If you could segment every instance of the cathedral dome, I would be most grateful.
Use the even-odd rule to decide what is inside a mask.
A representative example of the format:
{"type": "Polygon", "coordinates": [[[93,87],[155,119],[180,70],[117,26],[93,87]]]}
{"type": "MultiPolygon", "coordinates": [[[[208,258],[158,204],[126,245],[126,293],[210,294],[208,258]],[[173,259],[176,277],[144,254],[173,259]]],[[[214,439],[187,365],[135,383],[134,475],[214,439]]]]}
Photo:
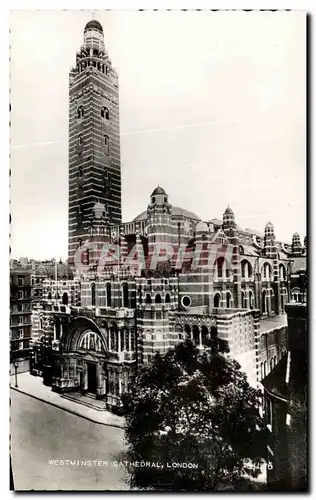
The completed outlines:
{"type": "Polygon", "coordinates": [[[269,223],[268,221],[265,227],[267,230],[267,228],[274,229],[274,228],[273,224],[269,221],[269,223]]]}
{"type": "Polygon", "coordinates": [[[154,190],[151,195],[151,196],[160,195],[166,195],[166,193],[164,189],[158,185],[154,190]]]}
{"type": "MultiPolygon", "coordinates": [[[[181,207],[171,206],[171,215],[176,218],[180,217],[183,218],[194,219],[192,220],[198,221],[202,219],[195,214],[185,209],[179,208],[181,207]]],[[[146,221],[148,216],[147,211],[144,211],[136,217],[135,217],[133,221],[136,222],[146,221]]]]}
{"type": "Polygon", "coordinates": [[[90,29],[94,29],[100,31],[102,33],[103,33],[103,29],[101,24],[96,20],[92,20],[88,22],[85,27],[84,32],[90,29]]]}

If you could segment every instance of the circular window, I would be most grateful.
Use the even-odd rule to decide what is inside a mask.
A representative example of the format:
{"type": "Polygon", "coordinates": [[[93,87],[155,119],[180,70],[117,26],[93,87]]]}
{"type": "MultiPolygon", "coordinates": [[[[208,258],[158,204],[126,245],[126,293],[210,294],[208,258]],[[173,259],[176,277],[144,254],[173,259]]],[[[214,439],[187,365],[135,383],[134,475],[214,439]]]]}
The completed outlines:
{"type": "Polygon", "coordinates": [[[182,305],[186,308],[190,307],[191,303],[191,298],[188,296],[183,296],[181,300],[182,305]]]}

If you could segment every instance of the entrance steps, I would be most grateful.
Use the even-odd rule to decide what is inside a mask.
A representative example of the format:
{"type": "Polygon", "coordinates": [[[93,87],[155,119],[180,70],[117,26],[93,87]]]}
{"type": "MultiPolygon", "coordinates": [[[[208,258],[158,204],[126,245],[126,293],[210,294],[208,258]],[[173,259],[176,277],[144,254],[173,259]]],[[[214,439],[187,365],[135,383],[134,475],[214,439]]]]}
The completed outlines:
{"type": "Polygon", "coordinates": [[[94,394],[86,393],[88,394],[82,394],[79,392],[74,392],[72,393],[67,393],[61,394],[61,398],[62,397],[69,400],[86,406],[99,411],[104,411],[107,409],[105,400],[101,400],[97,399],[96,398],[94,394]]]}

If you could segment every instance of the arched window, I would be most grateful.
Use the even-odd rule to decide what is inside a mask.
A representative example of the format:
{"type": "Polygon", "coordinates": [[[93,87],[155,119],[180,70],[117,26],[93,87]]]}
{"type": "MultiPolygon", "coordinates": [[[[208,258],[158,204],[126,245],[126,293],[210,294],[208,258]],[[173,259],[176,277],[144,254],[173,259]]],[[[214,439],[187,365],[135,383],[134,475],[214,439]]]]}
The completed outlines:
{"type": "Polygon", "coordinates": [[[79,119],[83,118],[84,114],[84,109],[82,105],[78,107],[77,110],[77,118],[79,119]]]}
{"type": "Polygon", "coordinates": [[[224,259],[223,257],[219,257],[216,261],[215,266],[216,264],[216,273],[218,278],[222,278],[223,277],[224,259]]]}
{"type": "Polygon", "coordinates": [[[266,297],[266,290],[263,290],[262,295],[262,313],[266,313],[267,312],[266,297]]]}
{"type": "Polygon", "coordinates": [[[263,266],[263,279],[267,281],[270,281],[271,279],[271,268],[269,264],[267,263],[266,262],[263,266]]]}
{"type": "Polygon", "coordinates": [[[113,352],[117,352],[118,350],[118,332],[117,325],[114,323],[113,323],[110,328],[110,350],[113,352]]]}
{"type": "Polygon", "coordinates": [[[82,153],[83,147],[83,137],[81,134],[78,136],[77,143],[77,150],[79,155],[83,154],[82,153]]]}
{"type": "Polygon", "coordinates": [[[87,331],[82,337],[80,341],[79,348],[94,351],[101,352],[105,350],[104,348],[103,341],[100,336],[96,333],[91,331],[87,331]]]}
{"type": "Polygon", "coordinates": [[[208,329],[204,324],[201,329],[202,343],[203,345],[207,345],[206,344],[209,334],[208,329]]]}
{"type": "Polygon", "coordinates": [[[282,264],[280,264],[279,269],[279,277],[280,281],[286,281],[286,273],[285,266],[282,264]]]}
{"type": "Polygon", "coordinates": [[[214,308],[219,308],[220,304],[220,301],[221,297],[219,293],[216,293],[214,297],[214,308]]]}
{"type": "Polygon", "coordinates": [[[123,307],[129,307],[128,292],[128,284],[126,283],[125,282],[122,286],[122,293],[123,303],[123,307]]]}
{"type": "Polygon", "coordinates": [[[109,139],[107,135],[105,135],[104,138],[104,145],[105,153],[108,154],[109,154],[109,139]]]}
{"type": "Polygon", "coordinates": [[[166,303],[170,303],[171,302],[170,295],[168,292],[165,297],[165,301],[166,303]]]}
{"type": "Polygon", "coordinates": [[[197,345],[201,344],[200,343],[200,339],[199,328],[197,325],[194,325],[192,329],[193,339],[194,343],[197,345]]]}
{"type": "Polygon", "coordinates": [[[101,65],[99,61],[97,64],[97,68],[100,72],[101,68],[101,65]]]}
{"type": "Polygon", "coordinates": [[[249,290],[249,301],[250,309],[253,309],[254,307],[254,296],[252,290],[249,290]]]}
{"type": "Polygon", "coordinates": [[[111,307],[111,285],[112,284],[108,283],[106,285],[106,301],[107,307],[111,307]]]}
{"type": "Polygon", "coordinates": [[[243,291],[241,291],[241,306],[243,309],[246,308],[245,292],[243,291]]]}
{"type": "Polygon", "coordinates": [[[110,116],[109,113],[109,109],[107,107],[103,106],[102,108],[101,106],[101,117],[107,119],[105,120],[109,120],[110,116]]]}
{"type": "Polygon", "coordinates": [[[264,361],[264,377],[266,377],[267,373],[267,361],[264,361]]]}
{"type": "Polygon", "coordinates": [[[263,362],[261,362],[261,381],[264,377],[263,368],[263,362]]]}
{"type": "Polygon", "coordinates": [[[252,274],[252,269],[251,265],[248,260],[242,260],[241,264],[241,268],[242,278],[248,279],[251,278],[252,274]]]}
{"type": "Polygon", "coordinates": [[[231,307],[231,295],[228,291],[226,294],[226,307],[229,308],[231,307]]]}
{"type": "Polygon", "coordinates": [[[96,293],[95,286],[94,282],[91,286],[91,302],[92,306],[95,306],[96,304],[96,293]]]}
{"type": "Polygon", "coordinates": [[[68,305],[68,296],[67,292],[64,292],[62,298],[62,304],[64,305],[68,305]]]}
{"type": "Polygon", "coordinates": [[[155,299],[155,303],[161,303],[161,295],[160,294],[156,294],[155,299]]]}
{"type": "Polygon", "coordinates": [[[48,300],[50,300],[52,299],[52,295],[51,292],[48,292],[48,298],[47,296],[48,300]]]}
{"type": "Polygon", "coordinates": [[[40,328],[42,331],[43,327],[43,320],[41,317],[40,322],[40,328]]]}
{"type": "Polygon", "coordinates": [[[183,329],[181,325],[180,324],[176,324],[178,325],[175,325],[175,331],[178,336],[179,340],[182,340],[183,338],[183,329]]]}
{"type": "Polygon", "coordinates": [[[146,299],[145,300],[146,304],[151,304],[152,300],[151,302],[151,298],[150,294],[146,294],[146,299]]]}
{"type": "Polygon", "coordinates": [[[60,321],[58,317],[55,322],[55,339],[53,340],[60,340],[60,336],[61,330],[60,321]]]}
{"type": "Polygon", "coordinates": [[[270,361],[270,371],[272,371],[273,367],[273,357],[270,361]]]}
{"type": "Polygon", "coordinates": [[[186,335],[186,339],[192,338],[191,337],[191,330],[190,326],[186,324],[185,326],[184,324],[184,330],[186,335]]]}

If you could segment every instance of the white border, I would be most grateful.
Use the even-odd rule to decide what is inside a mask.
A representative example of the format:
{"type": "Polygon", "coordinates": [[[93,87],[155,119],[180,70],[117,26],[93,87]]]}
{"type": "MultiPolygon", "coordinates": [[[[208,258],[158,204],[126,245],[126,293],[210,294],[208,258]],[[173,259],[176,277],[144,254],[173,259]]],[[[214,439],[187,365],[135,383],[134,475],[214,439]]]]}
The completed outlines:
{"type": "MultiPolygon", "coordinates": [[[[315,0],[163,0],[156,1],[148,0],[95,0],[91,3],[86,0],[69,1],[51,0],[42,1],[4,0],[0,6],[0,33],[2,62],[1,69],[0,115],[2,120],[1,132],[0,137],[2,158],[0,171],[1,203],[0,217],[2,241],[1,250],[1,265],[2,263],[0,302],[2,309],[1,320],[2,346],[1,380],[3,385],[1,393],[3,407],[9,409],[7,404],[9,399],[8,382],[8,312],[9,305],[8,286],[9,277],[8,268],[8,204],[9,196],[8,185],[9,181],[8,174],[9,167],[8,86],[9,77],[8,66],[8,46],[9,10],[20,9],[43,9],[47,10],[70,9],[78,10],[133,9],[204,9],[208,10],[213,9],[250,9],[254,10],[259,9],[286,9],[307,11],[312,17],[309,28],[314,28],[314,33],[311,33],[310,48],[315,60],[315,28],[316,6],[315,0]]],[[[3,433],[1,452],[1,498],[11,498],[12,493],[8,491],[8,478],[9,466],[7,442],[9,429],[9,414],[4,411],[1,414],[1,429],[3,433]]],[[[314,165],[309,164],[310,201],[309,214],[310,228],[314,228],[315,215],[315,204],[312,203],[314,190],[314,177],[312,173],[314,165]]],[[[314,296],[310,298],[309,302],[310,318],[310,362],[315,352],[312,332],[316,330],[314,326],[315,318],[314,296]]],[[[310,162],[314,159],[313,151],[313,135],[311,130],[309,138],[311,143],[310,162]]],[[[310,90],[313,86],[311,82],[315,82],[314,74],[315,62],[314,67],[310,69],[310,90]]],[[[309,251],[314,247],[314,235],[309,233],[309,251]]],[[[310,464],[310,485],[313,491],[313,480],[312,467],[310,464]]],[[[311,397],[310,412],[314,410],[315,398],[311,397]]],[[[310,381],[315,379],[313,370],[310,374],[310,381]]],[[[313,263],[310,258],[310,265],[313,276],[313,263]]],[[[310,101],[308,109],[315,109],[310,101]]],[[[310,456],[314,450],[314,445],[310,447],[310,456]]],[[[38,494],[29,494],[29,496],[39,498],[38,494]]],[[[309,282],[311,287],[314,283],[310,278],[309,282]]],[[[312,422],[312,412],[309,417],[309,421],[312,422]]],[[[310,432],[310,439],[316,435],[310,432]]],[[[315,115],[312,110],[311,122],[315,115]]],[[[93,493],[85,495],[92,498],[93,493]]],[[[79,493],[72,498],[80,497],[79,493]]],[[[309,393],[312,397],[312,388],[309,393]]],[[[316,363],[311,363],[314,367],[316,363]]]]}

